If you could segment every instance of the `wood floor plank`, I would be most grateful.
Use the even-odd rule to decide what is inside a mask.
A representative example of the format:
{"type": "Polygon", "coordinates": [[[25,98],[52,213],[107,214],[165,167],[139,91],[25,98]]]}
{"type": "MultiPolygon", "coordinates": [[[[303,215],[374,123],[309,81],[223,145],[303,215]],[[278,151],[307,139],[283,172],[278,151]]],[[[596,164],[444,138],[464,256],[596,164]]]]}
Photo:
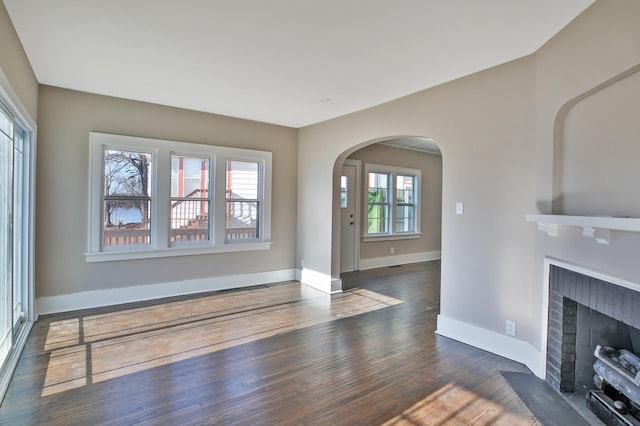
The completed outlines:
{"type": "Polygon", "coordinates": [[[504,380],[499,371],[527,372],[525,366],[434,334],[440,299],[439,261],[348,274],[343,278],[353,290],[330,296],[294,282],[248,289],[47,316],[35,325],[0,410],[0,423],[13,425],[122,424],[194,425],[209,424],[270,425],[279,424],[337,425],[538,424],[535,419],[504,380]]]}

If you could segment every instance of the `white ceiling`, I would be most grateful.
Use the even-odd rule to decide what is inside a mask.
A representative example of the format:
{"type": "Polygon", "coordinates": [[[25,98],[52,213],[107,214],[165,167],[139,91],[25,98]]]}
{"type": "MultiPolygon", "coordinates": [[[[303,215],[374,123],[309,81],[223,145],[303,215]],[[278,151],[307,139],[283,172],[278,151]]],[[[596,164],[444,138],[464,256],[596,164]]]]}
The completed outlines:
{"type": "Polygon", "coordinates": [[[591,4],[591,0],[174,0],[3,0],[6,6],[39,82],[55,86],[296,127],[308,125],[380,104],[532,53],[591,4]]]}

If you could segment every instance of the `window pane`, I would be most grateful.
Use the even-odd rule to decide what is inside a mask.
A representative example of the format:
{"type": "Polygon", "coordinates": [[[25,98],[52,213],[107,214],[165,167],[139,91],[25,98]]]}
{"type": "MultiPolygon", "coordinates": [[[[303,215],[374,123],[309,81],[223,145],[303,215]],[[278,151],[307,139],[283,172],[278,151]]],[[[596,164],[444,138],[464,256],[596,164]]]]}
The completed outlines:
{"type": "Polygon", "coordinates": [[[258,228],[259,220],[259,198],[260,194],[259,189],[259,163],[242,161],[231,160],[227,162],[227,172],[226,193],[227,201],[226,240],[237,240],[254,239],[259,238],[259,232],[258,228]]]}
{"type": "Polygon", "coordinates": [[[347,176],[341,176],[341,208],[347,208],[348,206],[347,196],[348,180],[347,176]]]}
{"type": "MultiPolygon", "coordinates": [[[[12,259],[13,255],[12,244],[13,233],[12,229],[12,211],[13,193],[12,184],[14,174],[12,156],[13,142],[0,132],[0,368],[12,345],[12,318],[11,314],[12,294],[12,259]]],[[[0,110],[0,118],[3,115],[0,110]]]]}
{"type": "Polygon", "coordinates": [[[127,199],[125,200],[105,200],[104,204],[103,231],[103,242],[104,246],[118,246],[150,244],[150,200],[135,200],[127,199]]]}
{"type": "Polygon", "coordinates": [[[379,203],[388,203],[389,176],[387,174],[370,172],[368,182],[369,202],[372,202],[372,199],[379,203]]]}
{"type": "Polygon", "coordinates": [[[381,233],[388,233],[389,201],[389,175],[385,173],[380,173],[370,172],[368,175],[368,233],[372,234],[381,233]]]}
{"type": "Polygon", "coordinates": [[[258,202],[227,201],[227,231],[226,240],[254,239],[258,238],[258,202]]]}
{"type": "Polygon", "coordinates": [[[210,241],[209,213],[210,209],[209,190],[209,176],[210,162],[209,158],[192,157],[177,155],[171,155],[171,181],[170,242],[199,241],[210,241]],[[193,201],[184,198],[195,199],[193,201]]]}
{"type": "Polygon", "coordinates": [[[208,158],[189,157],[173,155],[171,163],[171,197],[185,197],[208,198],[209,180],[209,167],[210,162],[208,158]]]}
{"type": "Polygon", "coordinates": [[[179,192],[178,189],[179,175],[180,165],[180,161],[181,157],[173,156],[171,158],[171,197],[177,197],[179,192]]]}
{"type": "Polygon", "coordinates": [[[117,150],[110,150],[106,149],[104,153],[104,192],[105,196],[119,196],[148,197],[150,193],[151,159],[151,153],[117,150]]]}
{"type": "Polygon", "coordinates": [[[183,241],[206,241],[210,239],[209,234],[209,200],[179,200],[172,203],[171,214],[171,225],[170,242],[183,241]]]}
{"type": "Polygon", "coordinates": [[[388,209],[388,205],[369,205],[368,212],[368,233],[372,234],[379,233],[387,233],[388,231],[387,227],[388,209]]]}
{"type": "Polygon", "coordinates": [[[396,219],[395,232],[401,233],[404,232],[414,232],[414,225],[415,221],[414,215],[415,207],[411,205],[398,205],[396,208],[396,219]]]}
{"type": "Polygon", "coordinates": [[[258,182],[259,165],[257,162],[233,161],[227,161],[227,199],[245,199],[258,200],[258,182]]]}
{"type": "Polygon", "coordinates": [[[412,204],[414,201],[414,176],[406,176],[398,175],[396,181],[396,203],[403,203],[412,204]]]}
{"type": "Polygon", "coordinates": [[[3,132],[9,139],[13,138],[14,131],[13,130],[13,121],[6,115],[0,109],[0,132],[3,132]]]}

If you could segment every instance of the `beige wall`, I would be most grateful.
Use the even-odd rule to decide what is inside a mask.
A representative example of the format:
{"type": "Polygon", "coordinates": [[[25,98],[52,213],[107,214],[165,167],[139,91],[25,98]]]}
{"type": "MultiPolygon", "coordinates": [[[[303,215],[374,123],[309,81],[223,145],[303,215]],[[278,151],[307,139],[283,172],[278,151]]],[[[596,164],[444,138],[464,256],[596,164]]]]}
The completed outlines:
{"type": "Polygon", "coordinates": [[[51,296],[77,292],[289,268],[305,259],[305,268],[321,281],[338,275],[335,253],[339,251],[332,208],[334,165],[359,148],[378,141],[406,135],[434,138],[442,149],[442,315],[503,334],[505,318],[518,321],[517,337],[540,348],[542,332],[542,262],[546,255],[583,265],[635,282],[640,282],[640,234],[615,233],[612,245],[602,246],[581,236],[579,230],[563,229],[559,238],[550,238],[523,219],[530,212],[638,215],[637,170],[629,159],[637,156],[638,127],[632,111],[637,111],[637,68],[640,63],[640,2],[633,0],[600,0],[531,56],[367,110],[297,130],[212,115],[70,91],[38,85],[4,7],[0,2],[0,68],[23,105],[33,118],[39,117],[37,225],[37,296],[51,296]],[[274,208],[272,234],[275,243],[270,251],[120,262],[86,264],[88,132],[94,131],[270,150],[274,152],[274,208]],[[454,215],[455,202],[465,202],[465,215],[454,215]],[[599,176],[590,175],[595,163],[599,176]]]}
{"type": "MultiPolygon", "coordinates": [[[[353,153],[348,158],[362,161],[362,171],[361,182],[363,182],[363,195],[366,191],[366,179],[364,167],[365,163],[369,163],[400,167],[404,167],[421,170],[420,198],[421,210],[421,237],[417,239],[404,240],[368,241],[362,241],[360,247],[360,259],[371,259],[390,256],[390,247],[394,247],[395,255],[402,255],[427,252],[440,251],[441,244],[442,162],[441,156],[376,144],[372,144],[353,153]]],[[[363,196],[360,200],[362,216],[361,221],[366,227],[366,204],[363,196]]]]}
{"type": "Polygon", "coordinates": [[[176,282],[187,280],[294,268],[295,256],[297,130],[243,120],[78,92],[41,85],[39,108],[39,139],[37,193],[37,297],[157,283],[176,282]],[[267,251],[186,256],[170,258],[94,263],[86,263],[84,254],[87,250],[87,231],[89,135],[90,131],[273,151],[273,172],[272,249],[267,251]]]}
{"type": "Polygon", "coordinates": [[[530,281],[521,278],[532,274],[534,231],[524,220],[525,214],[535,208],[535,165],[531,160],[535,153],[534,136],[535,62],[529,57],[358,113],[301,129],[299,147],[299,196],[298,257],[305,260],[305,266],[329,276],[335,276],[336,268],[331,265],[332,233],[327,219],[332,212],[323,210],[321,200],[331,200],[333,162],[369,143],[400,136],[423,136],[435,140],[442,149],[443,182],[442,209],[442,312],[454,318],[496,331],[503,331],[505,318],[517,320],[522,326],[519,331],[530,338],[531,308],[528,301],[532,290],[530,281]],[[465,215],[455,215],[455,202],[465,202],[465,215]],[[313,186],[314,192],[302,190],[313,186]]]}
{"type": "Polygon", "coordinates": [[[601,90],[582,100],[569,110],[564,125],[564,133],[562,141],[555,141],[561,146],[559,192],[559,213],[571,215],[606,215],[640,217],[640,71],[601,90]]]}
{"type": "Polygon", "coordinates": [[[35,122],[37,121],[38,99],[38,83],[13,26],[3,2],[0,2],[0,69],[8,81],[20,103],[35,122]]]}
{"type": "Polygon", "coordinates": [[[638,130],[623,108],[637,109],[637,99],[622,99],[638,92],[632,82],[631,94],[613,85],[601,99],[579,105],[575,100],[612,79],[618,80],[631,69],[640,63],[640,2],[632,0],[600,0],[533,55],[380,106],[302,129],[299,142],[298,259],[328,277],[336,273],[329,250],[335,247],[329,222],[330,212],[310,207],[331,199],[331,173],[334,162],[367,143],[402,135],[430,137],[439,143],[443,154],[442,269],[441,314],[455,320],[504,335],[506,318],[517,321],[517,337],[541,349],[543,288],[542,273],[544,256],[554,256],[640,283],[640,263],[636,260],[640,244],[640,234],[617,233],[611,246],[600,246],[580,235],[580,230],[561,230],[561,237],[553,239],[535,230],[535,225],[524,221],[525,213],[551,213],[552,209],[589,170],[571,152],[587,148],[590,156],[598,156],[597,150],[610,150],[599,174],[607,177],[597,192],[612,192],[606,202],[594,192],[586,193],[588,208],[573,197],[572,213],[597,211],[637,215],[636,185],[619,182],[628,176],[633,180],[639,173],[617,165],[629,164],[626,155],[637,156],[637,147],[622,149],[622,144],[637,144],[638,130]],[[593,132],[586,141],[581,140],[585,126],[599,127],[598,110],[615,107],[603,129],[593,132]],[[455,202],[465,202],[465,215],[454,215],[455,202]],[[609,130],[621,122],[627,123],[625,129],[609,130]],[[620,207],[609,207],[612,197],[620,207]],[[567,156],[560,162],[565,147],[567,156]]]}
{"type": "MultiPolygon", "coordinates": [[[[599,0],[536,53],[537,79],[537,155],[538,206],[541,213],[585,215],[614,215],[640,217],[638,182],[640,175],[638,171],[640,128],[638,124],[640,55],[640,2],[633,0],[599,0]]],[[[562,260],[640,284],[640,263],[637,258],[640,247],[640,234],[614,232],[611,245],[599,245],[593,239],[582,237],[581,229],[564,227],[556,239],[543,233],[536,233],[534,287],[541,293],[543,260],[545,256],[562,260]]],[[[531,302],[538,305],[541,299],[535,298],[531,302]]]]}

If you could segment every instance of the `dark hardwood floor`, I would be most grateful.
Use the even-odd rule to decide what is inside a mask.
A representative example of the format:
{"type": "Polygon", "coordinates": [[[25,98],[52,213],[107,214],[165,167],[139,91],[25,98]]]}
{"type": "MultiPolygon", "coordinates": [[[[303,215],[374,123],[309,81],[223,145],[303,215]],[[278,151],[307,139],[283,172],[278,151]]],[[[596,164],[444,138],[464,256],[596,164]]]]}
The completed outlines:
{"type": "Polygon", "coordinates": [[[347,274],[344,281],[354,289],[330,296],[294,282],[211,294],[42,317],[35,325],[0,410],[0,424],[23,425],[228,424],[264,425],[287,424],[331,425],[418,424],[504,425],[539,424],[501,375],[500,371],[527,372],[525,366],[434,334],[439,307],[439,261],[347,274]]]}

